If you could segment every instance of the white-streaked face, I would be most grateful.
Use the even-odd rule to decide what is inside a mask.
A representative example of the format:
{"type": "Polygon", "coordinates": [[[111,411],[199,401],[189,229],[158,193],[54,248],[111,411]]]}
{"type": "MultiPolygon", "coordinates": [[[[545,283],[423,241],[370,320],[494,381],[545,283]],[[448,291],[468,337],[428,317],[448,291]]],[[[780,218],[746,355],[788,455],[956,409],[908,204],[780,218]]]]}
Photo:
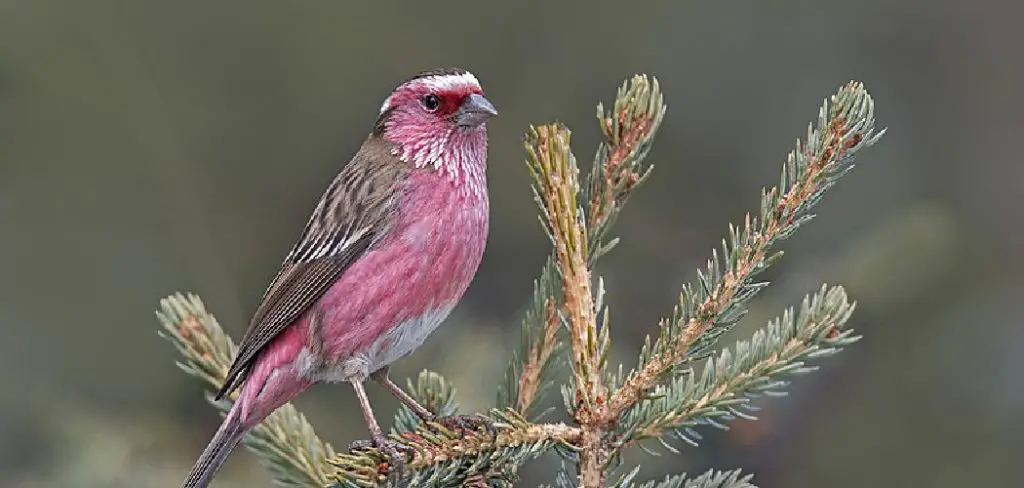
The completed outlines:
{"type": "Polygon", "coordinates": [[[431,167],[460,184],[459,188],[476,194],[482,191],[487,152],[486,121],[497,112],[484,95],[478,79],[468,71],[452,68],[422,73],[398,86],[382,104],[379,125],[382,137],[393,145],[392,152],[400,161],[408,163],[417,168],[431,167]]]}

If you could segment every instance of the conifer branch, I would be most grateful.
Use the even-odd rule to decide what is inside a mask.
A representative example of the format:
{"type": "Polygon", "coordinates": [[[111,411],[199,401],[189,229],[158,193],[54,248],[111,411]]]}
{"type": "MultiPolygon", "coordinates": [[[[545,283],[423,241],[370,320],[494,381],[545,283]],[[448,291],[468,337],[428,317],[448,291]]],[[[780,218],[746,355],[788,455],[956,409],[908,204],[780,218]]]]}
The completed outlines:
{"type": "Polygon", "coordinates": [[[581,486],[585,488],[597,488],[604,485],[602,426],[595,423],[600,406],[605,400],[603,376],[603,363],[609,348],[608,327],[598,330],[590,277],[587,230],[581,209],[577,203],[580,189],[578,180],[579,171],[570,147],[570,131],[560,123],[530,128],[525,144],[528,156],[527,162],[534,180],[534,193],[546,218],[546,228],[554,246],[555,263],[563,283],[563,308],[569,328],[569,340],[573,378],[573,404],[571,413],[582,429],[582,434],[579,464],[581,486]]]}
{"type": "MultiPolygon", "coordinates": [[[[596,107],[599,126],[605,138],[598,148],[583,194],[587,204],[584,209],[589,237],[586,251],[588,268],[593,269],[599,258],[608,253],[617,243],[618,239],[605,240],[616,217],[630,195],[646,178],[652,167],[643,165],[667,109],[657,79],[637,74],[620,87],[611,111],[606,112],[602,103],[596,107]]],[[[561,313],[552,321],[552,303],[556,311],[561,309],[562,287],[553,255],[543,266],[540,278],[535,282],[532,305],[523,318],[521,345],[505,375],[505,382],[498,394],[498,407],[514,408],[523,415],[528,415],[533,404],[554,382],[553,374],[564,351],[564,341],[557,340],[558,325],[565,319],[561,313]]],[[[550,227],[544,219],[546,208],[539,199],[546,231],[550,227]]]]}
{"type": "Polygon", "coordinates": [[[642,402],[622,417],[619,427],[625,433],[620,445],[652,438],[663,439],[668,430],[673,436],[695,446],[700,437],[692,428],[704,424],[724,428],[724,422],[737,418],[754,419],[746,410],[751,410],[749,403],[751,398],[762,395],[780,395],[788,382],[779,377],[808,373],[818,367],[806,365],[808,361],[831,355],[859,339],[851,330],[842,328],[853,312],[855,305],[849,302],[842,287],[823,287],[815,294],[805,297],[798,312],[790,308],[764,328],[757,331],[749,341],[739,341],[732,350],[724,349],[717,358],[709,359],[699,378],[692,372],[678,377],[669,385],[656,387],[651,398],[642,402]]]}
{"type": "Polygon", "coordinates": [[[648,341],[643,348],[639,366],[628,374],[610,400],[609,408],[605,412],[607,421],[612,421],[640,401],[672,371],[682,370],[686,365],[707,357],[717,339],[743,316],[745,303],[768,283],[753,283],[754,278],[782,256],[781,252],[771,252],[777,242],[790,236],[799,227],[814,217],[809,212],[825,191],[851,168],[856,152],[875,143],[885,131],[874,132],[874,108],[872,99],[860,83],[850,82],[820,108],[817,126],[809,125],[806,143],[798,142],[783,168],[779,186],[762,192],[760,218],[746,216],[743,227],[738,229],[730,225],[729,240],[723,240],[721,255],[715,250],[704,272],[698,271],[698,285],[686,285],[671,318],[660,323],[660,335],[653,345],[648,341]]]}
{"type": "Polygon", "coordinates": [[[553,259],[550,255],[542,268],[541,275],[535,282],[531,304],[522,321],[520,344],[515,352],[504,375],[504,383],[498,388],[497,407],[513,409],[524,417],[535,420],[539,419],[544,412],[534,412],[534,406],[557,381],[555,375],[564,359],[565,343],[558,335],[563,323],[563,316],[560,311],[561,295],[561,283],[553,259]]]}
{"type": "MultiPolygon", "coordinates": [[[[642,164],[666,110],[657,81],[637,75],[619,89],[612,111],[598,105],[598,117],[605,140],[600,146],[585,184],[581,184],[568,129],[559,123],[530,128],[525,143],[535,198],[554,250],[535,285],[532,303],[523,320],[522,343],[505,376],[496,407],[488,413],[497,433],[452,431],[433,423],[426,427],[404,406],[396,414],[390,437],[412,449],[406,460],[408,477],[395,483],[387,478],[389,458],[373,448],[338,454],[316,436],[306,419],[290,405],[284,405],[248,434],[243,443],[268,467],[279,485],[309,488],[366,488],[386,486],[511,487],[523,462],[554,449],[578,475],[562,470],[556,479],[557,487],[632,488],[637,469],[607,484],[622,447],[672,436],[694,444],[699,437],[692,427],[705,424],[719,426],[734,417],[753,418],[742,410],[755,395],[774,394],[787,383],[779,377],[813,370],[805,362],[834,353],[859,338],[842,328],[853,309],[841,287],[825,288],[805,300],[797,314],[790,310],[751,337],[709,359],[699,379],[693,369],[697,361],[711,357],[716,340],[744,314],[744,303],[766,284],[752,280],[780,256],[773,246],[811,218],[809,210],[833,183],[850,169],[855,152],[876,142],[885,131],[874,132],[873,101],[859,83],[847,84],[820,109],[817,125],[809,125],[807,139],[788,157],[779,186],[762,192],[760,217],[747,216],[741,228],[731,228],[720,255],[716,250],[694,285],[685,285],[671,318],[661,321],[658,338],[646,341],[636,368],[626,374],[610,375],[606,365],[610,341],[602,280],[591,277],[594,264],[618,242],[605,237],[625,201],[652,170],[642,164]],[[572,374],[563,390],[567,410],[577,425],[534,422],[533,406],[553,382],[567,350],[572,374]]],[[[212,386],[220,386],[235,354],[235,347],[197,297],[177,294],[163,300],[158,315],[163,325],[161,333],[183,356],[178,366],[212,386]]],[[[409,393],[435,414],[457,414],[454,387],[438,374],[424,370],[409,386],[409,393]]],[[[710,471],[697,477],[672,476],[637,488],[749,488],[750,475],[710,471]]],[[[235,395],[221,402],[211,402],[224,413],[235,395]]]]}
{"type": "MultiPolygon", "coordinates": [[[[569,446],[578,445],[581,434],[580,429],[562,424],[531,424],[513,411],[492,410],[491,415],[498,430],[497,437],[449,431],[439,425],[428,431],[422,430],[391,437],[412,449],[414,453],[406,467],[413,474],[401,482],[400,486],[460,487],[473,478],[506,483],[514,481],[519,467],[527,461],[559,445],[569,446]]],[[[367,488],[391,485],[380,465],[387,460],[387,456],[371,449],[367,455],[339,454],[329,461],[338,469],[331,475],[334,479],[333,488],[367,488]]]]}
{"type": "Polygon", "coordinates": [[[599,103],[597,107],[597,118],[605,140],[600,143],[588,180],[587,196],[589,201],[587,216],[587,226],[591,234],[591,265],[615,246],[617,239],[604,244],[602,241],[628,198],[650,174],[654,166],[643,164],[667,110],[657,79],[641,75],[636,75],[619,88],[612,110],[608,111],[599,103]]]}
{"type": "Polygon", "coordinates": [[[542,221],[555,249],[553,261],[562,281],[563,310],[569,331],[573,383],[568,402],[571,413],[583,431],[580,459],[580,482],[583,487],[596,487],[604,484],[604,467],[607,453],[604,444],[605,432],[610,424],[602,411],[606,402],[605,370],[610,341],[607,309],[603,309],[603,287],[599,281],[596,293],[592,290],[591,269],[598,259],[615,245],[615,239],[607,244],[601,242],[627,198],[650,172],[642,164],[666,110],[656,78],[653,82],[639,74],[620,88],[612,111],[607,114],[601,104],[597,110],[601,128],[607,139],[598,149],[583,197],[589,203],[585,212],[577,202],[581,195],[578,166],[570,147],[570,131],[560,123],[530,128],[526,138],[527,162],[534,180],[534,194],[542,213],[542,221]]]}
{"type": "Polygon", "coordinates": [[[544,304],[545,313],[543,334],[534,341],[528,342],[529,348],[528,356],[519,379],[519,393],[517,403],[520,411],[525,412],[534,402],[542,391],[543,383],[544,369],[549,363],[559,344],[555,339],[561,323],[561,318],[554,298],[548,296],[544,304]]]}
{"type": "Polygon", "coordinates": [[[687,478],[685,474],[671,475],[660,481],[651,481],[641,484],[636,488],[756,488],[750,481],[754,475],[742,475],[741,470],[725,471],[716,471],[712,469],[694,478],[687,478]]]}
{"type": "Polygon", "coordinates": [[[544,223],[555,249],[555,264],[563,284],[563,307],[568,325],[574,375],[577,410],[581,413],[592,411],[603,392],[600,360],[607,344],[606,338],[599,337],[594,326],[596,320],[589,267],[587,266],[588,244],[587,230],[577,200],[579,193],[579,171],[570,148],[570,131],[560,123],[530,128],[525,144],[528,156],[528,166],[534,179],[534,193],[547,219],[544,223]]]}

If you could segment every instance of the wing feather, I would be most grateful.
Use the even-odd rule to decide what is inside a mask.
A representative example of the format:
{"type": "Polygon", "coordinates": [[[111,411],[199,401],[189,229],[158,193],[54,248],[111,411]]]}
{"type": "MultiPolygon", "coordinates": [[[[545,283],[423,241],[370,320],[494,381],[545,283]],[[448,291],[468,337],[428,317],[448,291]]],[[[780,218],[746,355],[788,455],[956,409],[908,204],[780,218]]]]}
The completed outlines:
{"type": "Polygon", "coordinates": [[[371,136],[352,160],[332,182],[314,211],[301,236],[284,261],[279,272],[266,291],[241,341],[234,361],[216,398],[221,398],[239,386],[244,380],[252,364],[277,335],[309,309],[345,271],[353,263],[387,232],[402,174],[406,169],[392,154],[386,144],[371,136]]]}

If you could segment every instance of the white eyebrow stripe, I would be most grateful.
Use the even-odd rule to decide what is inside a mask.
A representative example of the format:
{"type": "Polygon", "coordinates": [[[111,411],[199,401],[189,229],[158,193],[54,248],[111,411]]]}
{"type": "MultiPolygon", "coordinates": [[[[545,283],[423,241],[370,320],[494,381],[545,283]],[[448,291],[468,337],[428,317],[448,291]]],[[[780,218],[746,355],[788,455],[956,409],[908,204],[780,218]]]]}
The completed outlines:
{"type": "Polygon", "coordinates": [[[415,82],[436,90],[445,90],[468,86],[470,87],[479,88],[479,81],[472,73],[466,72],[459,74],[436,75],[415,80],[415,82]]]}

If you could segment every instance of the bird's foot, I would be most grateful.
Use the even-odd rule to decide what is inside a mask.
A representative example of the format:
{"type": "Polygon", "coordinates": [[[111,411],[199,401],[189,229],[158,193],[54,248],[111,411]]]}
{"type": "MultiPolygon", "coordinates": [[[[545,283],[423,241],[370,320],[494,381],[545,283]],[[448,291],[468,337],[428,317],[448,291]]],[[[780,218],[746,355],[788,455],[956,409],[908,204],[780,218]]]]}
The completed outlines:
{"type": "Polygon", "coordinates": [[[358,440],[351,442],[348,446],[348,451],[362,451],[374,448],[388,457],[390,462],[386,468],[387,475],[394,481],[400,480],[405,475],[406,461],[405,456],[413,454],[414,450],[410,447],[390,439],[382,433],[373,434],[369,440],[358,440]]]}
{"type": "Polygon", "coordinates": [[[497,432],[493,422],[489,419],[483,416],[475,414],[465,414],[463,415],[454,415],[442,417],[436,417],[431,420],[447,429],[458,433],[467,431],[472,432],[478,432],[481,428],[487,432],[492,438],[496,438],[497,432]]]}

